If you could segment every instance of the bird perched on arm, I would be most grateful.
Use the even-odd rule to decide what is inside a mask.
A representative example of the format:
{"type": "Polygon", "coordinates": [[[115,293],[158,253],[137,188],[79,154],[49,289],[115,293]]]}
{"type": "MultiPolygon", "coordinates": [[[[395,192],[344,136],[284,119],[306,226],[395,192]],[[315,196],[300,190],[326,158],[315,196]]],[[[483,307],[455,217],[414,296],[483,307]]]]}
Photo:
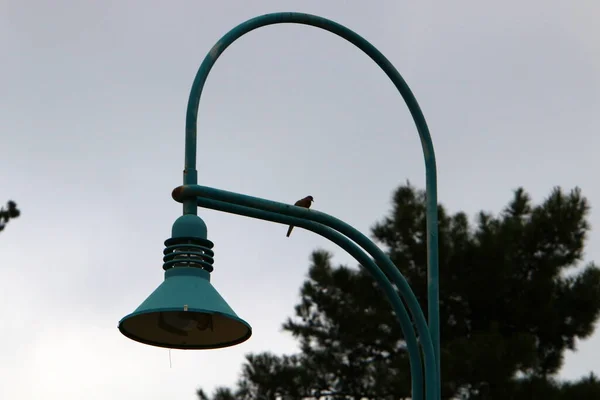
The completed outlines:
{"type": "MultiPolygon", "coordinates": [[[[306,197],[301,199],[295,202],[295,206],[303,207],[309,209],[311,206],[312,202],[314,202],[314,200],[312,196],[308,196],[306,197]]],[[[293,227],[291,224],[288,229],[286,237],[289,237],[292,231],[293,227]]]]}

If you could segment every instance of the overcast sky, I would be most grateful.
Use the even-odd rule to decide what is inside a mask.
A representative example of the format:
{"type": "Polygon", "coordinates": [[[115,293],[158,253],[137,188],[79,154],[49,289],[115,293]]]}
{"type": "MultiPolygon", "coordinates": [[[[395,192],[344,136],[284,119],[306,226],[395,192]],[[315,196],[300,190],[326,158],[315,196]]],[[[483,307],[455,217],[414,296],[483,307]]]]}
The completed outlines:
{"type": "MultiPolygon", "coordinates": [[[[249,18],[273,11],[302,11],[328,17],[358,32],[382,51],[404,76],[420,103],[431,129],[438,161],[439,200],[453,212],[501,211],[517,186],[524,186],[538,203],[557,185],[569,189],[579,185],[592,204],[591,231],[585,261],[600,260],[600,188],[597,177],[600,118],[600,37],[598,1],[455,1],[450,2],[348,1],[66,1],[0,0],[0,46],[1,202],[14,198],[22,210],[22,217],[11,222],[0,236],[2,275],[0,282],[0,399],[195,399],[195,388],[234,384],[245,353],[268,350],[280,353],[294,352],[296,344],[280,327],[297,302],[311,251],[319,247],[335,252],[335,262],[356,264],[326,240],[299,228],[287,239],[284,226],[200,209],[215,247],[216,261],[212,282],[238,314],[254,327],[250,341],[225,350],[173,352],[170,368],[168,350],[143,345],[125,338],[117,331],[118,320],[135,309],[162,281],[162,246],[182,208],[169,197],[182,178],[185,112],[191,82],[205,54],[225,32],[249,18]]],[[[311,193],[316,199],[315,208],[337,216],[365,232],[389,211],[391,191],[407,180],[424,188],[424,164],[418,135],[401,97],[375,63],[350,44],[324,31],[299,25],[276,25],[250,33],[228,49],[212,70],[200,104],[198,138],[199,183],[289,203],[311,193]]],[[[562,377],[571,379],[599,370],[600,332],[567,357],[562,377]]]]}

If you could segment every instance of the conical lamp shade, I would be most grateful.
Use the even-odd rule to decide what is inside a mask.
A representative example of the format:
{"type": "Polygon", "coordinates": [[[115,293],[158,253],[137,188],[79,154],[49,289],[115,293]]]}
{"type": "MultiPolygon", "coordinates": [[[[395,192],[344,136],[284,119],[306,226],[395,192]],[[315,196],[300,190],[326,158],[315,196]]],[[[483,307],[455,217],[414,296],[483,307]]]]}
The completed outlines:
{"type": "Polygon", "coordinates": [[[250,324],[239,318],[211,284],[209,272],[199,268],[189,267],[175,267],[165,271],[165,280],[133,313],[128,315],[121,320],[118,327],[122,334],[136,341],[150,345],[176,349],[209,349],[226,347],[241,343],[248,339],[252,333],[250,324]]]}

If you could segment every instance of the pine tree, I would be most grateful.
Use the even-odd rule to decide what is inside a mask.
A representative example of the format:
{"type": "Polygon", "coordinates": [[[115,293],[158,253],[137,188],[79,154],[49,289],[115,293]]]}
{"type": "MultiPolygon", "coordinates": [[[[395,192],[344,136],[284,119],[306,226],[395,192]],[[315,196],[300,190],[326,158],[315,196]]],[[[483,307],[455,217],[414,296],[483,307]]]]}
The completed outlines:
{"type": "MultiPolygon", "coordinates": [[[[592,263],[581,265],[586,237],[590,228],[587,219],[590,207],[578,188],[566,193],[556,187],[540,205],[533,205],[527,193],[521,187],[498,217],[481,211],[472,225],[463,211],[450,215],[439,205],[440,295],[443,382],[442,397],[470,399],[595,398],[600,390],[600,383],[594,375],[573,383],[555,381],[566,350],[575,350],[576,341],[589,337],[600,314],[600,270],[592,263]]],[[[401,399],[410,397],[410,379],[408,361],[400,328],[389,305],[366,271],[345,266],[332,266],[332,254],[318,249],[312,255],[308,278],[301,288],[301,300],[295,309],[295,317],[284,322],[284,328],[300,341],[301,353],[291,356],[277,356],[267,353],[247,356],[237,388],[228,392],[238,399],[401,399]]],[[[406,184],[394,192],[392,212],[372,228],[373,237],[386,251],[410,284],[426,312],[426,238],[425,193],[406,184]]]]}
{"type": "Polygon", "coordinates": [[[0,208],[0,232],[3,231],[7,223],[12,219],[16,218],[20,216],[20,210],[18,210],[17,205],[14,201],[7,201],[7,210],[4,209],[4,207],[0,208]]]}

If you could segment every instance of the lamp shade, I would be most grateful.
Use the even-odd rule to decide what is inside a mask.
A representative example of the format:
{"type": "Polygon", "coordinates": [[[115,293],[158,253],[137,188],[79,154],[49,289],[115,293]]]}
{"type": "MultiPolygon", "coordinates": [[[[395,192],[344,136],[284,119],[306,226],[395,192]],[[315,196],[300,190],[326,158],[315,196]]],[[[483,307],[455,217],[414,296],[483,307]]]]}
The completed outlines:
{"type": "Polygon", "coordinates": [[[210,273],[204,269],[193,267],[173,267],[165,271],[165,280],[135,311],[122,319],[118,326],[121,333],[131,339],[149,345],[177,349],[210,349],[226,347],[244,342],[252,335],[251,325],[238,317],[227,303],[210,283],[210,273]]]}

